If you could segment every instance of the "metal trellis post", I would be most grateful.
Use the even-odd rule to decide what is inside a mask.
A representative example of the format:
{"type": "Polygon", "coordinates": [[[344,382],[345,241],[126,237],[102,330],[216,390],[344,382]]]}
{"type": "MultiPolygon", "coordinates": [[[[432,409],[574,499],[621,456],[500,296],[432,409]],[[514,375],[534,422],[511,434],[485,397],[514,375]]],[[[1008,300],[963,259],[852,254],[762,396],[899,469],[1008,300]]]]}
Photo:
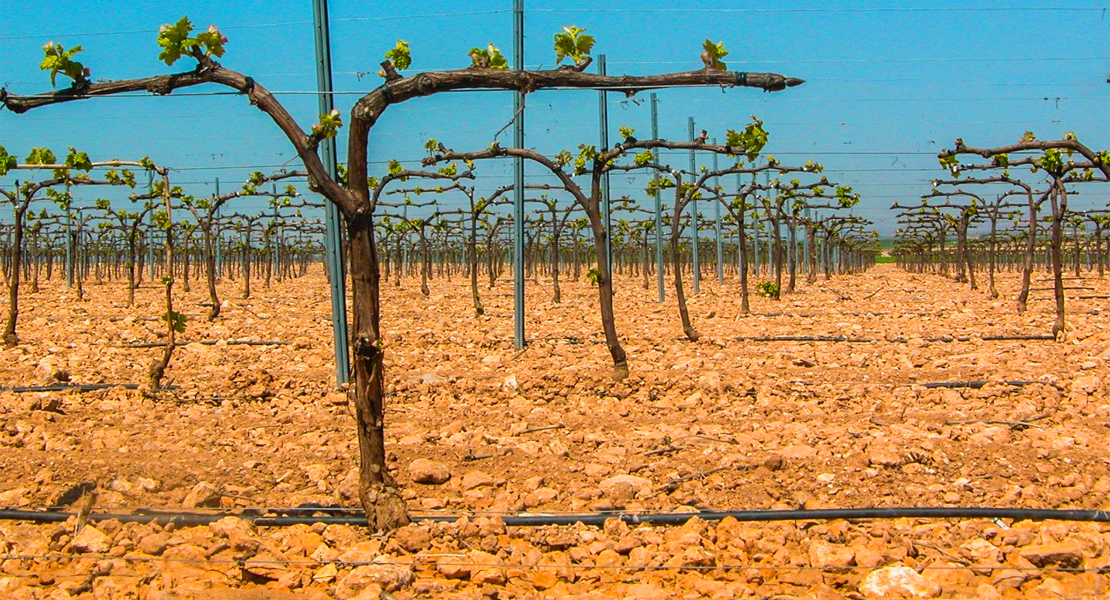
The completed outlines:
{"type": "MultiPolygon", "coordinates": [[[[661,192],[657,191],[654,198],[655,226],[656,232],[655,245],[657,268],[658,302],[663,303],[665,299],[665,271],[663,245],[661,192]]],[[[657,94],[651,92],[650,97],[651,121],[651,133],[652,139],[659,139],[658,124],[658,101],[657,94]]],[[[659,153],[657,147],[653,152],[655,162],[659,163],[659,153]]]]}
{"type": "MultiPolygon", "coordinates": [[[[524,163],[522,157],[515,157],[513,161],[514,184],[513,207],[514,222],[513,241],[514,287],[514,340],[516,348],[521,349],[526,345],[524,321],[525,315],[524,225],[524,163]]],[[[513,7],[514,70],[520,71],[524,70],[524,7],[523,0],[514,0],[513,7]]],[[[514,146],[521,149],[524,145],[524,122],[525,99],[524,93],[519,91],[514,94],[514,146]]]]}
{"type": "MultiPolygon", "coordinates": [[[[346,278],[342,245],[341,221],[338,206],[327,201],[325,212],[325,261],[329,276],[332,314],[333,337],[337,384],[343,384],[349,382],[349,366],[348,333],[346,307],[346,278]]],[[[322,115],[333,111],[332,78],[327,0],[313,0],[313,7],[319,110],[322,115]]],[[[337,175],[337,156],[334,138],[326,138],[320,142],[321,158],[328,176],[335,179],[337,175]]]]}

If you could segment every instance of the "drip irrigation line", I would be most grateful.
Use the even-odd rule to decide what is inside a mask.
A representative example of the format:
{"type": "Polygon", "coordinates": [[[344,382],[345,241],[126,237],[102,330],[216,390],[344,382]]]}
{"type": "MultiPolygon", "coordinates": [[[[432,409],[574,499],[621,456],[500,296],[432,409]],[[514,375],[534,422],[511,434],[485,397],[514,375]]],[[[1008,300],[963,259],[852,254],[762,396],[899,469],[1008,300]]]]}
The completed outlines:
{"type": "MultiPolygon", "coordinates": [[[[760,562],[738,563],[724,563],[709,565],[663,564],[634,565],[630,564],[548,563],[472,562],[469,555],[455,552],[439,552],[431,554],[416,554],[405,557],[412,560],[385,560],[378,558],[371,561],[261,558],[257,556],[249,558],[188,558],[177,556],[148,556],[128,554],[118,556],[102,553],[64,554],[60,553],[42,554],[0,554],[0,561],[14,560],[33,561],[118,560],[137,563],[221,564],[242,566],[247,559],[252,564],[290,567],[301,566],[317,567],[330,563],[340,568],[351,568],[367,565],[388,565],[420,569],[433,569],[438,565],[445,565],[483,569],[493,568],[518,569],[531,572],[555,569],[625,571],[645,572],[650,571],[731,571],[751,569],[778,571],[805,571],[826,572],[856,570],[870,571],[876,567],[856,565],[829,567],[810,565],[783,565],[760,562]],[[442,561],[443,557],[457,560],[442,561]]],[[[1106,573],[1106,567],[1071,567],[1051,565],[1029,567],[1006,564],[983,565],[979,564],[933,564],[915,567],[922,571],[1010,571],[1044,573],[1106,573]]]]}
{"type": "Polygon", "coordinates": [[[997,383],[1017,387],[1021,387],[1043,383],[1043,382],[1032,380],[1008,380],[996,382],[992,382],[987,380],[971,380],[967,381],[937,382],[932,382],[917,384],[930,389],[946,388],[950,389],[961,388],[980,389],[991,383],[997,383]]]}
{"type": "MultiPolygon", "coordinates": [[[[183,346],[192,344],[211,345],[222,343],[229,345],[267,346],[272,345],[289,345],[289,342],[281,341],[260,341],[238,340],[203,340],[199,341],[179,341],[175,343],[179,346],[183,346]]],[[[167,344],[163,342],[140,342],[119,346],[126,348],[148,348],[163,347],[167,344]]]]}
{"type": "MultiPolygon", "coordinates": [[[[0,392],[28,393],[41,392],[53,392],[76,391],[80,392],[93,391],[116,388],[133,390],[138,389],[143,389],[143,385],[130,383],[108,383],[104,384],[57,385],[35,386],[22,386],[0,387],[0,392]]],[[[163,386],[161,390],[172,390],[179,389],[178,386],[171,385],[169,386],[163,386]]]]}
{"type": "MultiPolygon", "coordinates": [[[[736,341],[767,342],[838,342],[861,343],[883,342],[894,343],[908,343],[909,339],[904,337],[888,338],[858,338],[843,336],[805,336],[786,335],[782,336],[743,336],[735,338],[736,341]]],[[[1028,341],[1055,340],[1054,336],[1047,334],[1034,334],[1030,335],[990,335],[979,337],[983,341],[1028,341]]],[[[972,336],[936,336],[936,337],[921,338],[927,342],[967,342],[972,340],[972,336]]]]}
{"type": "MultiPolygon", "coordinates": [[[[506,526],[517,527],[567,525],[603,526],[608,519],[616,519],[631,525],[683,525],[695,517],[708,521],[719,521],[729,517],[742,522],[808,521],[917,518],[922,519],[1003,519],[1045,521],[1110,522],[1110,511],[1074,509],[1036,509],[981,507],[892,507],[885,508],[798,509],[794,510],[742,510],[648,513],[618,513],[602,512],[571,514],[514,513],[500,517],[506,526]]],[[[227,517],[241,518],[258,526],[285,527],[294,525],[319,523],[361,526],[366,524],[365,515],[323,516],[269,516],[228,513],[159,513],[141,514],[92,513],[88,515],[88,521],[116,520],[122,523],[173,523],[180,526],[205,526],[227,517]]],[[[0,520],[13,520],[40,523],[62,522],[77,517],[77,513],[0,509],[0,520]]],[[[454,522],[467,514],[413,516],[413,522],[454,522]]]]}
{"type": "Polygon", "coordinates": [[[837,342],[866,343],[878,341],[870,338],[853,338],[842,336],[796,336],[789,335],[785,336],[742,336],[734,339],[738,341],[771,342],[787,341],[808,342],[837,342]]]}

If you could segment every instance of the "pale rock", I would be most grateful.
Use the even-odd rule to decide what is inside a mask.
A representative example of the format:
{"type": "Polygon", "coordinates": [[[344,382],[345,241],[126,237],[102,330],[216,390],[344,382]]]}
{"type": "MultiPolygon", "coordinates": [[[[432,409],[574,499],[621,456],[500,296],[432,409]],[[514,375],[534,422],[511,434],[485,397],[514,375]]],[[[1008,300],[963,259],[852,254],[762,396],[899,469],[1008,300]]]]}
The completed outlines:
{"type": "Polygon", "coordinates": [[[451,475],[449,469],[445,464],[427,459],[421,458],[413,461],[409,466],[408,470],[413,482],[417,483],[435,485],[443,484],[450,479],[451,475]]]}
{"type": "Polygon", "coordinates": [[[468,555],[469,562],[473,564],[470,571],[470,581],[476,584],[483,585],[487,584],[498,585],[505,583],[506,579],[505,571],[499,565],[501,561],[494,555],[478,550],[472,550],[468,555]]]}
{"type": "Polygon", "coordinates": [[[459,484],[462,490],[466,491],[475,489],[481,487],[491,487],[496,485],[496,480],[486,472],[478,470],[474,470],[463,475],[459,484]]]}
{"type": "Polygon", "coordinates": [[[325,529],[323,535],[325,542],[333,548],[343,548],[348,547],[356,543],[359,539],[359,534],[350,526],[342,524],[329,524],[325,529]]]}
{"type": "Polygon", "coordinates": [[[656,557],[656,553],[642,546],[639,546],[632,549],[629,553],[627,563],[630,567],[642,568],[652,565],[656,557]]]}
{"type": "Polygon", "coordinates": [[[895,448],[885,445],[876,445],[878,446],[869,447],[867,451],[867,457],[870,465],[892,468],[900,466],[903,462],[902,458],[895,448]]]}
{"type": "Polygon", "coordinates": [[[1087,375],[1075,378],[1072,383],[1071,389],[1073,393],[1077,392],[1089,395],[1093,395],[1102,389],[1102,381],[1097,375],[1087,375]]]}
{"type": "Polygon", "coordinates": [[[31,499],[28,497],[29,489],[23,487],[5,491],[0,493],[0,506],[8,507],[19,506],[27,506],[31,504],[31,499]]]}
{"type": "Polygon", "coordinates": [[[977,596],[979,600],[1002,600],[1002,595],[995,587],[986,583],[984,583],[979,585],[976,589],[977,596]]]}
{"type": "Polygon", "coordinates": [[[999,564],[1002,557],[1002,552],[998,547],[986,540],[977,537],[966,542],[960,546],[960,553],[970,559],[974,564],[991,565],[999,564]]]}
{"type": "Polygon", "coordinates": [[[844,569],[853,565],[855,557],[855,551],[849,547],[829,543],[823,540],[816,540],[809,545],[808,554],[811,566],[823,569],[844,569]]]}
{"type": "Polygon", "coordinates": [[[436,569],[439,574],[448,579],[465,579],[470,577],[470,568],[467,557],[462,555],[447,555],[442,556],[437,559],[436,569]]]}
{"type": "Polygon", "coordinates": [[[670,600],[674,595],[665,589],[659,587],[648,583],[637,583],[629,586],[626,590],[624,598],[627,600],[670,600]]]}
{"type": "Polygon", "coordinates": [[[72,548],[80,552],[101,553],[106,553],[112,546],[112,542],[111,538],[92,525],[85,525],[72,541],[71,544],[72,548]]]}
{"type": "Polygon", "coordinates": [[[243,570],[256,577],[272,580],[279,580],[288,573],[287,558],[269,550],[263,550],[252,557],[243,563],[243,570]]]}
{"type": "Polygon", "coordinates": [[[303,468],[309,480],[314,484],[319,484],[325,480],[329,476],[330,472],[329,468],[323,464],[316,463],[304,466],[303,468]]]}
{"type": "Polygon", "coordinates": [[[518,390],[519,386],[517,379],[515,374],[510,374],[503,379],[501,386],[502,390],[507,391],[514,391],[518,390]]]}
{"type": "Polygon", "coordinates": [[[720,391],[722,383],[722,378],[720,373],[711,371],[701,375],[698,379],[698,388],[714,391],[720,391]]]}
{"type": "Polygon", "coordinates": [[[779,453],[783,458],[797,460],[804,460],[816,456],[817,450],[811,446],[803,444],[796,444],[783,449],[779,453]]]}
{"type": "Polygon", "coordinates": [[[371,563],[379,559],[379,554],[381,551],[381,541],[377,540],[369,540],[355,543],[344,550],[337,559],[344,563],[359,565],[371,563]]]}
{"type": "Polygon", "coordinates": [[[652,489],[652,482],[644,478],[631,475],[617,475],[601,481],[598,486],[604,494],[611,496],[614,488],[623,484],[631,487],[636,497],[643,497],[651,493],[652,489]]]}
{"type": "Polygon", "coordinates": [[[313,581],[324,583],[328,583],[335,579],[338,573],[338,569],[334,563],[329,563],[316,570],[312,576],[313,581]]]}
{"type": "Polygon", "coordinates": [[[332,548],[326,543],[321,543],[313,550],[309,556],[311,558],[315,561],[321,563],[325,563],[332,562],[338,559],[341,553],[338,551],[332,548]]]}
{"type": "Polygon", "coordinates": [[[925,579],[913,569],[905,566],[891,566],[875,570],[868,574],[859,585],[859,592],[869,599],[879,600],[909,598],[932,598],[940,595],[941,589],[938,585],[925,579]]]}
{"type": "MultiPolygon", "coordinates": [[[[335,591],[336,597],[342,600],[348,600],[357,596],[366,588],[376,585],[389,592],[395,592],[413,583],[415,577],[411,569],[407,566],[392,564],[370,564],[356,567],[336,585],[335,591]]],[[[382,556],[378,560],[393,561],[392,557],[382,556]]]]}
{"type": "Polygon", "coordinates": [[[1051,565],[1061,568],[1077,568],[1081,566],[1084,560],[1082,549],[1075,541],[1065,541],[1063,542],[1028,546],[1020,549],[1020,556],[1036,566],[1041,567],[1051,565]]]}
{"type": "Polygon", "coordinates": [[[428,373],[421,375],[408,377],[408,381],[433,386],[448,383],[448,379],[435,373],[428,373]]]}
{"type": "Polygon", "coordinates": [[[703,395],[701,391],[695,391],[695,392],[686,397],[678,402],[677,406],[684,408],[692,408],[697,406],[703,401],[703,395]]]}
{"type": "Polygon", "coordinates": [[[411,524],[398,529],[393,532],[393,539],[400,547],[409,552],[414,553],[425,549],[431,544],[432,536],[429,527],[415,524],[411,524]]]}
{"type": "Polygon", "coordinates": [[[1074,598],[1075,596],[1071,595],[1066,587],[1058,580],[1050,577],[1045,577],[1041,584],[1028,591],[1028,597],[1035,599],[1046,599],[1044,600],[1057,599],[1074,598]]]}
{"type": "Polygon", "coordinates": [[[183,501],[183,505],[187,508],[208,507],[219,507],[221,496],[217,488],[213,484],[202,481],[193,487],[188,493],[183,501]]]}
{"type": "Polygon", "coordinates": [[[169,537],[167,534],[159,532],[142,537],[139,541],[137,548],[142,553],[154,556],[158,556],[164,553],[168,545],[169,537]]]}

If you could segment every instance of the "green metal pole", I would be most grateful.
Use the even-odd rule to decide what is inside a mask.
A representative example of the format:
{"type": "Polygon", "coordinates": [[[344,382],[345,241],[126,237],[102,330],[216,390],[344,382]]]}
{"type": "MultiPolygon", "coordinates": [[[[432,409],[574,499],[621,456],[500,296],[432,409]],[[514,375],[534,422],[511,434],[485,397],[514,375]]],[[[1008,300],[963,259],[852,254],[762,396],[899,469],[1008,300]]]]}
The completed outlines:
{"type": "MultiPolygon", "coordinates": [[[[154,249],[155,243],[155,239],[154,232],[156,228],[155,225],[154,211],[150,211],[150,227],[148,231],[148,268],[149,278],[151,282],[155,282],[155,253],[154,249]]],[[[148,192],[153,195],[153,172],[148,170],[148,192]]]]}
{"type": "MultiPolygon", "coordinates": [[[[514,341],[516,349],[523,349],[526,344],[524,320],[525,314],[524,224],[525,213],[524,200],[524,163],[522,158],[516,156],[513,161],[514,183],[513,205],[514,225],[513,237],[514,289],[514,341]]],[[[524,71],[524,7],[523,0],[514,0],[513,7],[514,71],[524,71]]],[[[525,135],[524,125],[525,95],[518,91],[514,95],[514,147],[523,148],[525,135]]]]}
{"type": "MultiPolygon", "coordinates": [[[[337,206],[327,201],[325,212],[325,262],[329,274],[332,315],[333,337],[337,385],[349,382],[350,361],[349,356],[346,299],[346,278],[342,245],[341,217],[337,206]]],[[[331,59],[327,0],[313,0],[313,8],[319,114],[329,114],[333,108],[331,59]]],[[[337,156],[334,138],[326,138],[320,142],[321,158],[328,176],[335,179],[337,174],[337,156]]]]}
{"type": "MultiPolygon", "coordinates": [[[[691,235],[693,280],[694,294],[700,293],[700,266],[699,264],[698,207],[696,199],[691,202],[691,235]]],[[[690,155],[690,169],[691,177],[696,177],[697,170],[696,159],[696,153],[691,148],[690,155]]],[[[688,117],[688,127],[689,141],[693,142],[695,138],[694,133],[695,125],[693,117],[688,117]]]]}
{"type": "MultiPolygon", "coordinates": [[[[719,286],[724,284],[723,250],[722,241],[722,228],[720,208],[720,202],[715,200],[714,206],[716,248],[717,270],[719,286]]],[[[718,161],[719,155],[714,153],[712,157],[713,168],[714,172],[719,170],[718,161]]],[[[717,142],[715,138],[711,141],[715,146],[717,142]]]]}
{"type": "MultiPolygon", "coordinates": [[[[603,260],[607,263],[611,278],[613,270],[611,242],[612,235],[611,226],[611,198],[608,173],[604,173],[601,180],[601,199],[605,236],[605,256],[603,260]]],[[[607,91],[599,91],[599,113],[600,147],[603,151],[609,149],[609,141],[607,99],[607,91]]],[[[598,71],[600,75],[606,75],[606,55],[600,54],[598,58],[598,71]]]]}
{"type": "MultiPolygon", "coordinates": [[[[74,258],[75,244],[73,228],[73,219],[71,209],[67,204],[66,213],[66,273],[67,287],[73,287],[74,283],[74,272],[75,262],[74,258]]],[[[67,182],[66,187],[66,195],[68,199],[70,190],[70,186],[67,182]]]]}
{"type": "MultiPolygon", "coordinates": [[[[656,239],[655,237],[655,245],[657,268],[658,302],[663,303],[665,299],[665,272],[663,245],[661,193],[656,193],[654,200],[656,239]]],[[[658,124],[658,99],[656,93],[650,93],[651,131],[652,139],[659,139],[658,124]]],[[[659,153],[657,147],[653,152],[655,162],[659,163],[659,153]]]]}

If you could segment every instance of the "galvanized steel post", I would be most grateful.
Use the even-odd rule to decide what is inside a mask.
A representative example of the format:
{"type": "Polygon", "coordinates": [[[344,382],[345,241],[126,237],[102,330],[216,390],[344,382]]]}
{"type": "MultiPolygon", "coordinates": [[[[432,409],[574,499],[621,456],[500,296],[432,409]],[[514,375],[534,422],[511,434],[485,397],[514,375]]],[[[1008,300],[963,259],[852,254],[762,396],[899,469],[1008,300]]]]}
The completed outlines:
{"type": "MultiPolygon", "coordinates": [[[[342,241],[341,221],[338,206],[327,201],[325,211],[325,261],[329,276],[332,314],[333,337],[337,385],[349,382],[349,359],[346,305],[346,279],[342,241]]],[[[320,114],[329,114],[333,109],[332,78],[327,0],[313,0],[313,7],[318,93],[318,103],[320,114]]],[[[320,142],[321,158],[328,176],[335,179],[337,172],[337,158],[334,138],[326,138],[320,142]]]]}
{"type": "MultiPolygon", "coordinates": [[[[513,208],[514,234],[513,254],[514,270],[514,339],[515,347],[521,350],[526,344],[524,321],[525,313],[524,227],[524,163],[522,158],[516,156],[513,161],[514,183],[513,208]]],[[[513,7],[514,70],[520,71],[524,70],[524,7],[523,0],[514,0],[513,7]]],[[[514,146],[521,149],[524,145],[524,126],[525,94],[519,91],[514,94],[514,146]]]]}
{"type": "MultiPolygon", "coordinates": [[[[657,192],[654,199],[655,223],[656,234],[655,245],[657,269],[658,302],[663,303],[665,299],[665,271],[663,245],[661,193],[657,192]]],[[[658,124],[658,99],[656,93],[650,93],[651,131],[652,139],[659,139],[658,124]]],[[[659,152],[657,148],[652,150],[655,162],[659,163],[659,152]]]]}

